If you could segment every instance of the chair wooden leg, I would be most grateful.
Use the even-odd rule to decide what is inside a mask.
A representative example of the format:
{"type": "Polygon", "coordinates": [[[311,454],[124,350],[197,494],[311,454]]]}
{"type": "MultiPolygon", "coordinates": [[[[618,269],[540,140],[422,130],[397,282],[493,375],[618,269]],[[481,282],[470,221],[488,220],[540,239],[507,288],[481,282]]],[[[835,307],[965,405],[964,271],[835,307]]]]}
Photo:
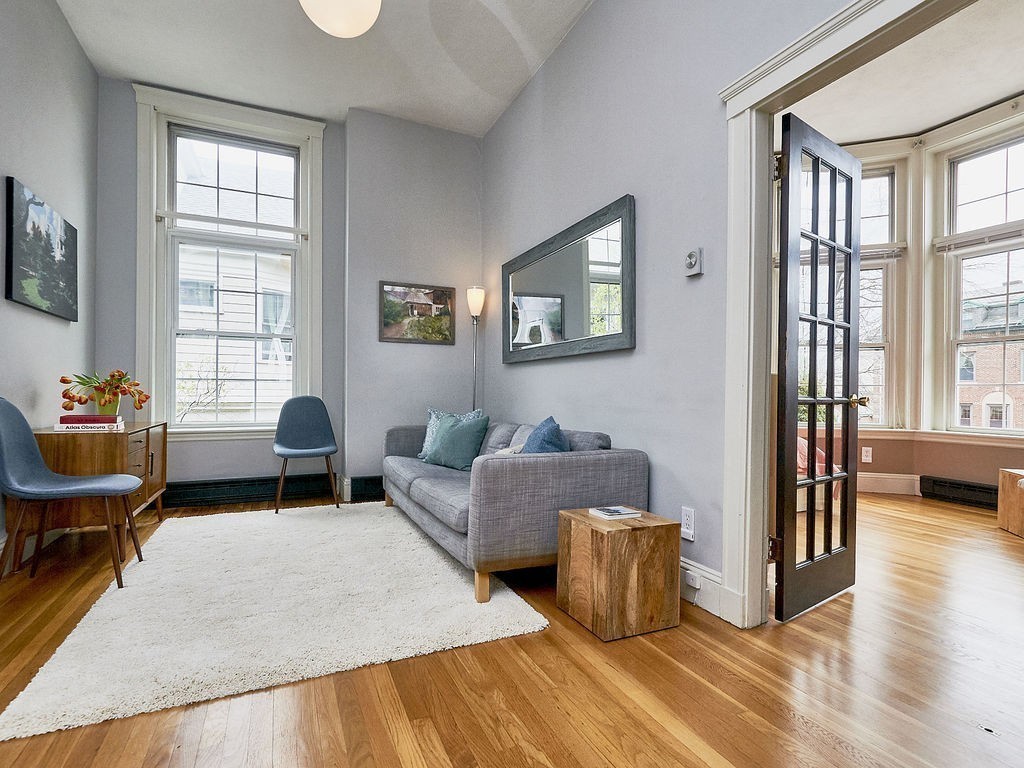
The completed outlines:
{"type": "Polygon", "coordinates": [[[48,501],[39,512],[39,522],[36,529],[36,533],[33,556],[29,575],[30,579],[35,577],[41,559],[41,554],[43,542],[46,530],[46,524],[50,514],[52,502],[48,501]]]}
{"type": "MultiPolygon", "coordinates": [[[[6,511],[6,515],[12,515],[15,522],[13,528],[9,529],[7,538],[5,542],[0,560],[0,580],[2,580],[8,559],[15,548],[15,541],[20,530],[22,523],[27,502],[13,497],[8,497],[8,507],[6,511]],[[9,507],[13,503],[13,510],[9,507]]],[[[19,564],[12,561],[11,572],[16,571],[19,564]]]]}
{"type": "Polygon", "coordinates": [[[123,504],[133,544],[136,552],[138,561],[142,563],[143,559],[136,524],[135,517],[131,508],[129,497],[126,495],[121,497],[123,504]]]}
{"type": "Polygon", "coordinates": [[[123,583],[117,541],[117,536],[115,529],[114,520],[111,513],[109,501],[109,497],[103,497],[105,509],[106,523],[108,534],[111,556],[118,588],[123,588],[123,583]]]}
{"type": "Polygon", "coordinates": [[[490,596],[490,574],[474,571],[475,593],[475,598],[478,603],[484,603],[489,602],[490,596]]]}
{"type": "Polygon", "coordinates": [[[336,508],[340,508],[340,504],[336,486],[336,479],[332,464],[331,457],[325,455],[325,459],[328,473],[328,477],[331,488],[332,494],[336,507],[336,508]]]}
{"type": "Polygon", "coordinates": [[[275,515],[279,512],[282,496],[283,488],[288,460],[286,458],[282,460],[282,466],[279,478],[279,482],[277,488],[275,503],[275,515]]]}

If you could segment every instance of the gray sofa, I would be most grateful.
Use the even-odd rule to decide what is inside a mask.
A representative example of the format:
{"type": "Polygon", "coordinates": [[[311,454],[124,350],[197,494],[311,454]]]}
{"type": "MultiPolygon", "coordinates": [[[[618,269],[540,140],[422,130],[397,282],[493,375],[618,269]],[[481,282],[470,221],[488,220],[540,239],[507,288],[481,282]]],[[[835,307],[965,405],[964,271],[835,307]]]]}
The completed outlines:
{"type": "Polygon", "coordinates": [[[499,422],[490,426],[470,472],[429,464],[417,458],[425,437],[426,426],[399,426],[386,431],[383,472],[386,505],[395,505],[458,561],[475,572],[476,599],[485,603],[490,597],[490,572],[556,563],[558,546],[558,509],[620,504],[646,508],[648,499],[648,456],[641,450],[611,448],[611,438],[604,433],[564,430],[572,451],[560,453],[501,455],[496,451],[523,444],[534,426],[499,422]]]}

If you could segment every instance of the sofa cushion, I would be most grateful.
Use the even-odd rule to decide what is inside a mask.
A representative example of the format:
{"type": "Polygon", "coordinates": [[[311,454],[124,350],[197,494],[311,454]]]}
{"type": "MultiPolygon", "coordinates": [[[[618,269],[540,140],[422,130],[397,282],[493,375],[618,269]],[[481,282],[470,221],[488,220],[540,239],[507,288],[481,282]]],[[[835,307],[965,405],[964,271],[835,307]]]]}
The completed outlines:
{"type": "Polygon", "coordinates": [[[550,415],[536,427],[524,444],[523,453],[541,453],[564,452],[571,450],[567,439],[563,435],[560,426],[550,415]]]}
{"type": "Polygon", "coordinates": [[[471,493],[470,492],[470,473],[462,472],[456,477],[420,477],[413,481],[409,494],[412,499],[430,512],[439,520],[456,532],[467,533],[471,493]]]}
{"type": "Polygon", "coordinates": [[[568,430],[562,429],[563,434],[569,442],[570,450],[575,451],[604,450],[611,448],[611,439],[609,435],[599,432],[568,430]]]}
{"type": "Polygon", "coordinates": [[[536,426],[534,425],[523,424],[518,426],[509,444],[514,445],[524,444],[536,426]]]}
{"type": "Polygon", "coordinates": [[[417,458],[397,456],[389,456],[384,459],[384,475],[404,493],[409,494],[412,483],[420,477],[433,478],[458,477],[469,486],[469,474],[446,467],[428,464],[417,458]]]}
{"type": "MultiPolygon", "coordinates": [[[[563,429],[562,433],[569,442],[570,450],[575,451],[601,450],[611,448],[611,438],[606,433],[563,429]]],[[[510,445],[524,444],[534,429],[534,425],[519,425],[511,440],[510,445]]]]}
{"type": "Polygon", "coordinates": [[[496,423],[491,424],[485,437],[480,451],[480,455],[488,455],[496,453],[500,450],[508,447],[512,444],[511,439],[516,432],[520,425],[508,423],[496,423]]]}
{"type": "Polygon", "coordinates": [[[450,415],[460,422],[472,420],[480,417],[484,414],[480,408],[464,414],[453,414],[434,408],[428,408],[428,419],[423,446],[417,457],[424,459],[433,447],[436,440],[438,428],[443,418],[450,415]]]}
{"type": "Polygon", "coordinates": [[[478,454],[490,419],[485,416],[459,423],[453,416],[446,416],[442,420],[437,433],[435,443],[424,459],[428,463],[450,467],[457,470],[469,470],[478,454]],[[453,422],[449,425],[446,420],[453,422]]]}

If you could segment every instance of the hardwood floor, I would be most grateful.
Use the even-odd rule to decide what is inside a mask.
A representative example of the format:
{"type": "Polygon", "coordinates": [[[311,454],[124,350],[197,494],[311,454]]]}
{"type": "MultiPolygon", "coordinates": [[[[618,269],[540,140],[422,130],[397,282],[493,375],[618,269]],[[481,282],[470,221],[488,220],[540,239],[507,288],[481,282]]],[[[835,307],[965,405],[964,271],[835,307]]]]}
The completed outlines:
{"type": "MultiPolygon", "coordinates": [[[[791,622],[741,631],[686,603],[680,627],[604,644],[555,607],[554,571],[545,569],[509,575],[509,583],[552,622],[544,632],[356,670],[268,690],[0,744],[0,766],[277,766],[574,767],[591,766],[1024,766],[1024,541],[996,528],[996,517],[963,507],[900,496],[860,497],[858,580],[855,589],[791,622]]],[[[0,709],[22,689],[113,578],[102,532],[68,535],[49,548],[35,580],[22,573],[0,583],[0,709]]],[[[142,517],[143,548],[157,521],[142,517]]]]}

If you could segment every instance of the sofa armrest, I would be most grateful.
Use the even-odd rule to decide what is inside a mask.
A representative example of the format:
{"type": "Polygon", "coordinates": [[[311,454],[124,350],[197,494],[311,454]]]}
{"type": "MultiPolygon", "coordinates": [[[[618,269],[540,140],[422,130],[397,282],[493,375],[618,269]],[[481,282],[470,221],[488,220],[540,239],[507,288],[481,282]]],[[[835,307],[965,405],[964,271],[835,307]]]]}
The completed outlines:
{"type": "Polygon", "coordinates": [[[486,572],[535,563],[554,562],[558,547],[558,510],[605,505],[629,505],[647,509],[649,468],[647,454],[637,449],[606,449],[602,450],[541,454],[485,455],[474,460],[471,472],[471,496],[468,525],[468,558],[476,570],[486,572]]]}
{"type": "Polygon", "coordinates": [[[422,449],[426,433],[426,425],[408,425],[389,428],[386,433],[383,449],[383,456],[395,456],[416,457],[422,449]]]}

